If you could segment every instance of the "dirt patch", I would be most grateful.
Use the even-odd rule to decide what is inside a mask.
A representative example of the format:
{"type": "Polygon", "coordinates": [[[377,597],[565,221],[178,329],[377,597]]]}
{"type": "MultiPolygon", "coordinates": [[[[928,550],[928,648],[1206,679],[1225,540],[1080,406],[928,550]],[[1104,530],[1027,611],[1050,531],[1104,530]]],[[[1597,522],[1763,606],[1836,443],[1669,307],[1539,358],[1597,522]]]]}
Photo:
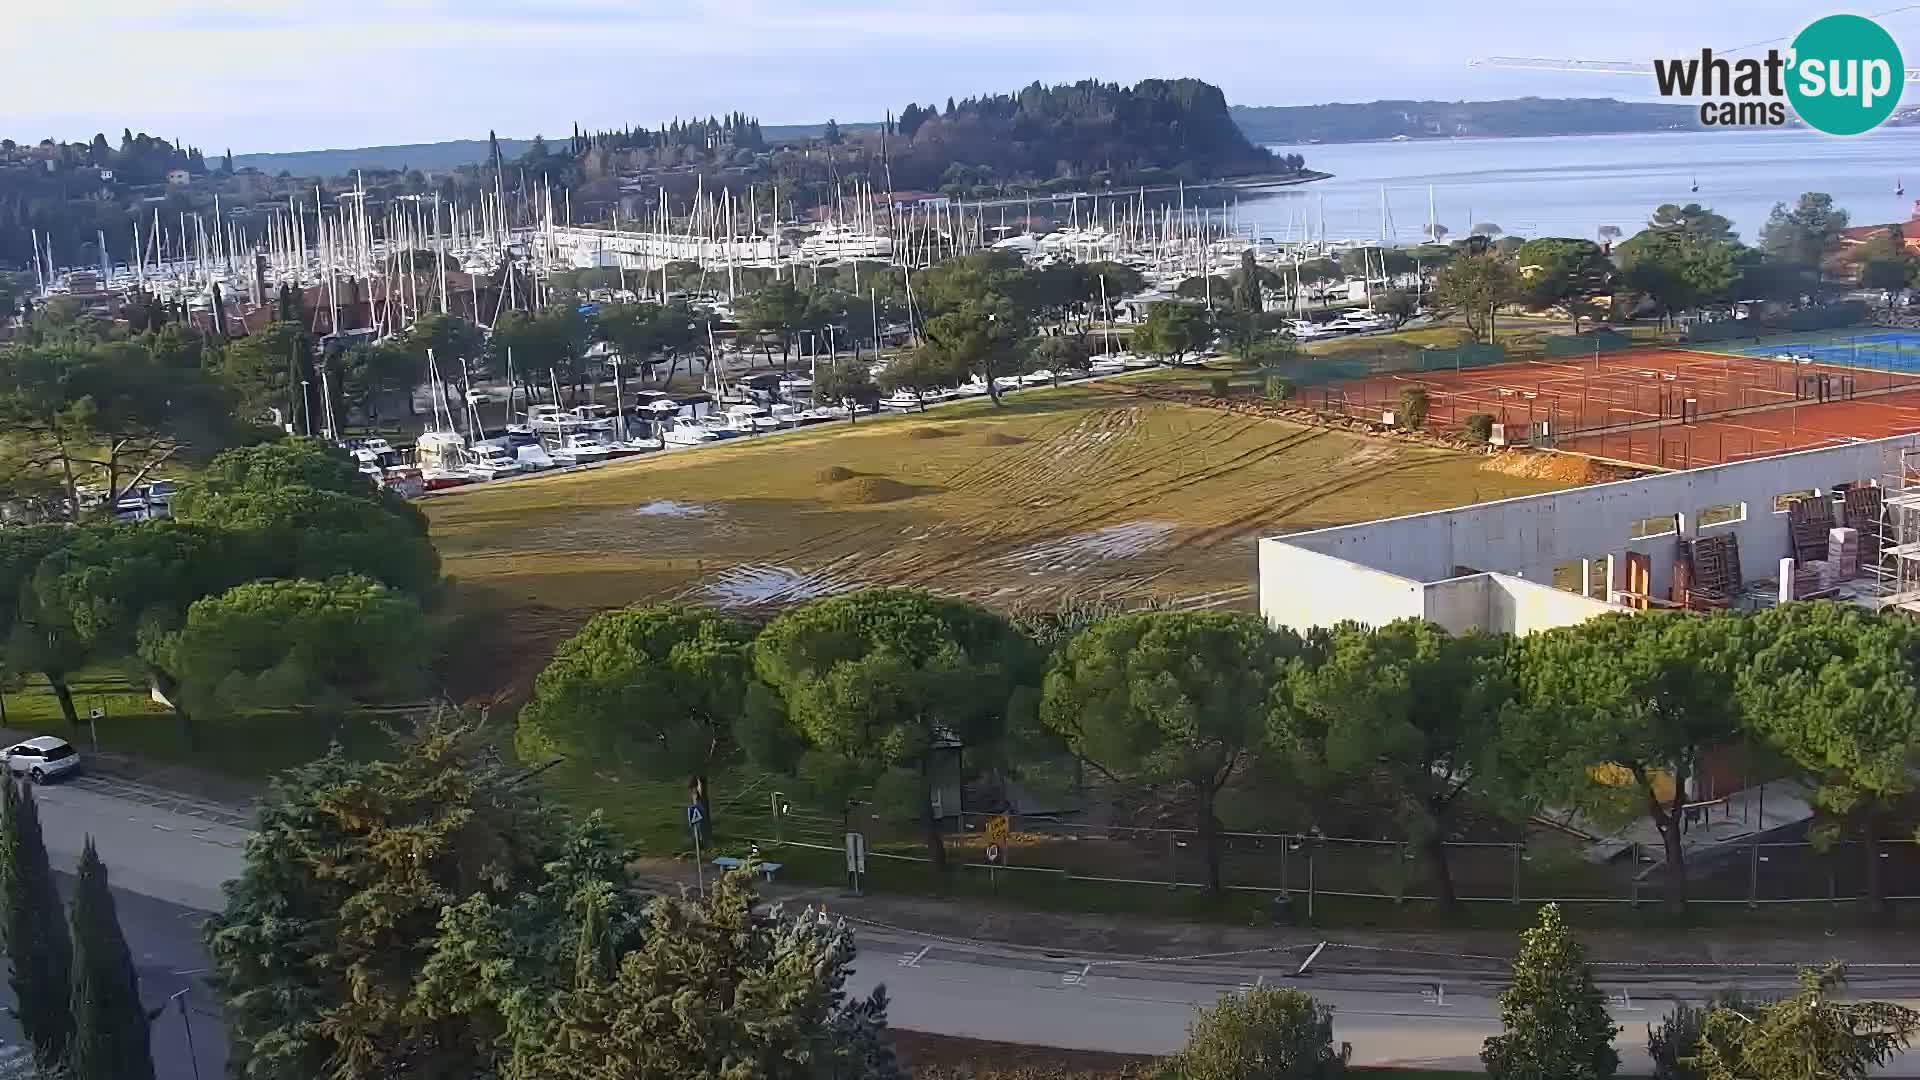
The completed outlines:
{"type": "Polygon", "coordinates": [[[695,504],[684,503],[673,500],[657,500],[634,508],[633,513],[639,516],[652,517],[682,518],[702,515],[709,512],[709,508],[695,504]]]}
{"type": "Polygon", "coordinates": [[[1576,454],[1545,453],[1524,450],[1508,450],[1490,455],[1481,467],[1486,470],[1519,477],[1554,480],[1574,484],[1591,484],[1630,478],[1641,474],[1632,470],[1608,465],[1576,454]]]}
{"type": "Polygon", "coordinates": [[[697,598],[721,607],[738,608],[797,603],[855,589],[860,583],[837,575],[829,570],[798,570],[792,567],[753,563],[730,567],[709,580],[700,583],[676,599],[697,598]]]}
{"type": "Polygon", "coordinates": [[[945,438],[951,437],[958,434],[950,429],[934,426],[915,427],[906,433],[906,437],[910,439],[921,440],[945,438]]]}
{"type": "Polygon", "coordinates": [[[815,475],[816,482],[822,484],[830,484],[837,483],[852,479],[859,474],[854,471],[843,466],[835,465],[820,469],[815,475]]]}
{"type": "Polygon", "coordinates": [[[1002,432],[987,432],[979,436],[974,440],[977,445],[994,446],[1009,446],[1021,444],[1028,440],[1022,437],[1002,432]]]}
{"type": "Polygon", "coordinates": [[[824,485],[820,497],[827,502],[844,505],[872,505],[908,499],[933,489],[908,484],[882,476],[856,476],[850,479],[824,485]]]}
{"type": "Polygon", "coordinates": [[[1157,521],[1136,521],[1101,528],[1030,546],[995,561],[1008,568],[1025,570],[1032,574],[1069,572],[1089,569],[1113,560],[1127,559],[1153,551],[1167,543],[1175,529],[1174,524],[1157,521]]]}
{"type": "Polygon", "coordinates": [[[1043,1077],[1064,1080],[1126,1080],[1150,1075],[1153,1058],[1139,1055],[1065,1049],[973,1039],[893,1028],[891,1032],[897,1057],[918,1078],[929,1080],[986,1080],[997,1077],[1043,1077]]]}

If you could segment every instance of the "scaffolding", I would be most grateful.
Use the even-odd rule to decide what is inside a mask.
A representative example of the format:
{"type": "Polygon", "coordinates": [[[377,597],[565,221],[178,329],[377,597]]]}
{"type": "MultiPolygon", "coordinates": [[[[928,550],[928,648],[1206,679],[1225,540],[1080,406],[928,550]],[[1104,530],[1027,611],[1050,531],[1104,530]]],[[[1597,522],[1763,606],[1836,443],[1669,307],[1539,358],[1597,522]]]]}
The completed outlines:
{"type": "Polygon", "coordinates": [[[1877,557],[1863,562],[1879,593],[1877,606],[1899,608],[1920,614],[1920,444],[1910,442],[1887,450],[1878,489],[1879,519],[1877,557]]]}

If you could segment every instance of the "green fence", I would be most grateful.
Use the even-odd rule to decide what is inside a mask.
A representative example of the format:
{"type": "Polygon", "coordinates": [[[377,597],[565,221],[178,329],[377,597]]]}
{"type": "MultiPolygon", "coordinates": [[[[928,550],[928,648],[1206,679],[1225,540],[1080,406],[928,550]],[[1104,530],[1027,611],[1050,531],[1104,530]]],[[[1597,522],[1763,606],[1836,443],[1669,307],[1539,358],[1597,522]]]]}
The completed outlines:
{"type": "Polygon", "coordinates": [[[1409,345],[1385,346],[1363,352],[1349,352],[1330,357],[1304,356],[1295,362],[1268,369],[1270,373],[1283,375],[1301,386],[1315,386],[1362,379],[1379,374],[1433,371],[1453,371],[1502,363],[1508,359],[1505,347],[1499,344],[1470,343],[1454,348],[1421,348],[1409,345]]]}
{"type": "Polygon", "coordinates": [[[1505,345],[1497,343],[1469,342],[1453,348],[1427,348],[1420,351],[1420,365],[1418,370],[1432,371],[1459,370],[1487,366],[1505,362],[1509,359],[1505,345]]]}
{"type": "Polygon", "coordinates": [[[1756,338],[1763,335],[1787,332],[1802,332],[1851,326],[1864,322],[1869,314],[1868,304],[1858,301],[1843,301],[1830,304],[1793,310],[1757,319],[1750,318],[1697,323],[1688,328],[1684,339],[1689,343],[1717,342],[1740,338],[1756,338]]]}
{"type": "Polygon", "coordinates": [[[1629,349],[1635,344],[1629,336],[1610,330],[1602,329],[1579,334],[1553,335],[1543,339],[1543,351],[1548,358],[1563,358],[1584,357],[1629,349]]]}

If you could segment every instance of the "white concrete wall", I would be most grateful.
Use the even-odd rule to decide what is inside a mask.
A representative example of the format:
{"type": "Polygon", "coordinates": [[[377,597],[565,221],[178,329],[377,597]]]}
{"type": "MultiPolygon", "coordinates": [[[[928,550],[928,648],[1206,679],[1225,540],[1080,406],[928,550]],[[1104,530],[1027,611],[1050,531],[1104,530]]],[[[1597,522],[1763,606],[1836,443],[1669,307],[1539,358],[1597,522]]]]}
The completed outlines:
{"type": "Polygon", "coordinates": [[[1271,540],[1259,542],[1259,576],[1260,610],[1272,624],[1303,630],[1349,620],[1379,625],[1401,618],[1424,616],[1423,583],[1365,567],[1348,561],[1271,540]]]}
{"type": "Polygon", "coordinates": [[[1456,634],[1472,629],[1490,629],[1488,575],[1476,574],[1427,584],[1424,588],[1424,618],[1456,634]]]}
{"type": "MultiPolygon", "coordinates": [[[[1757,569],[1788,553],[1786,515],[1772,510],[1775,495],[1809,488],[1827,494],[1838,483],[1876,480],[1888,466],[1888,451],[1916,440],[1900,437],[1647,477],[1297,534],[1283,538],[1286,544],[1336,556],[1373,569],[1429,583],[1459,576],[1458,567],[1509,574],[1550,585],[1553,566],[1571,560],[1636,551],[1653,555],[1655,593],[1665,592],[1675,541],[1709,533],[1737,533],[1744,566],[1757,569]],[[1679,514],[1680,534],[1637,540],[1627,535],[1631,524],[1639,519],[1679,514]],[[1701,530],[1695,524],[1701,508],[1745,503],[1746,513],[1742,521],[1701,530]]],[[[1624,559],[1615,558],[1614,587],[1624,583],[1624,559]]]]}
{"type": "Polygon", "coordinates": [[[1473,627],[1524,633],[1583,620],[1616,606],[1552,587],[1555,565],[1593,559],[1611,591],[1625,589],[1627,552],[1649,555],[1652,596],[1664,598],[1670,588],[1673,558],[1679,540],[1731,533],[1738,537],[1743,569],[1750,578],[1771,576],[1778,559],[1790,553],[1786,512],[1773,509],[1777,495],[1810,490],[1829,497],[1836,484],[1874,482],[1896,462],[1899,448],[1920,445],[1920,438],[1903,436],[1320,530],[1260,540],[1261,610],[1271,622],[1301,629],[1350,619],[1377,624],[1417,614],[1457,632],[1473,627]],[[1628,535],[1637,520],[1678,515],[1678,532],[1641,538],[1628,535]],[[1700,527],[1702,509],[1741,505],[1745,515],[1736,521],[1700,527]]]}
{"type": "Polygon", "coordinates": [[[1486,584],[1489,615],[1480,628],[1523,635],[1559,626],[1572,625],[1603,614],[1625,610],[1619,606],[1581,596],[1551,586],[1498,574],[1489,574],[1482,577],[1486,584]]]}

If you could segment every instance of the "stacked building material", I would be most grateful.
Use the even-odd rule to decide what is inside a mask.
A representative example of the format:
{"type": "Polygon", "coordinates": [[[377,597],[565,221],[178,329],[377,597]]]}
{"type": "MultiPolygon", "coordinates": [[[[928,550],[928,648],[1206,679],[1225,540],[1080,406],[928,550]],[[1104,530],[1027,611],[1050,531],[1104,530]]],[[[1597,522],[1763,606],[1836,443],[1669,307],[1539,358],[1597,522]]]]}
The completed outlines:
{"type": "Polygon", "coordinates": [[[1845,525],[1858,533],[1858,565],[1871,567],[1878,564],[1882,523],[1882,488],[1870,485],[1857,485],[1847,490],[1844,497],[1845,525]]]}
{"type": "Polygon", "coordinates": [[[1847,527],[1830,529],[1827,561],[1836,580],[1852,579],[1858,575],[1860,549],[1859,530],[1847,527]]]}
{"type": "Polygon", "coordinates": [[[1791,555],[1800,562],[1825,559],[1828,533],[1834,527],[1832,502],[1823,498],[1811,497],[1797,500],[1789,505],[1789,518],[1791,555]]]}

